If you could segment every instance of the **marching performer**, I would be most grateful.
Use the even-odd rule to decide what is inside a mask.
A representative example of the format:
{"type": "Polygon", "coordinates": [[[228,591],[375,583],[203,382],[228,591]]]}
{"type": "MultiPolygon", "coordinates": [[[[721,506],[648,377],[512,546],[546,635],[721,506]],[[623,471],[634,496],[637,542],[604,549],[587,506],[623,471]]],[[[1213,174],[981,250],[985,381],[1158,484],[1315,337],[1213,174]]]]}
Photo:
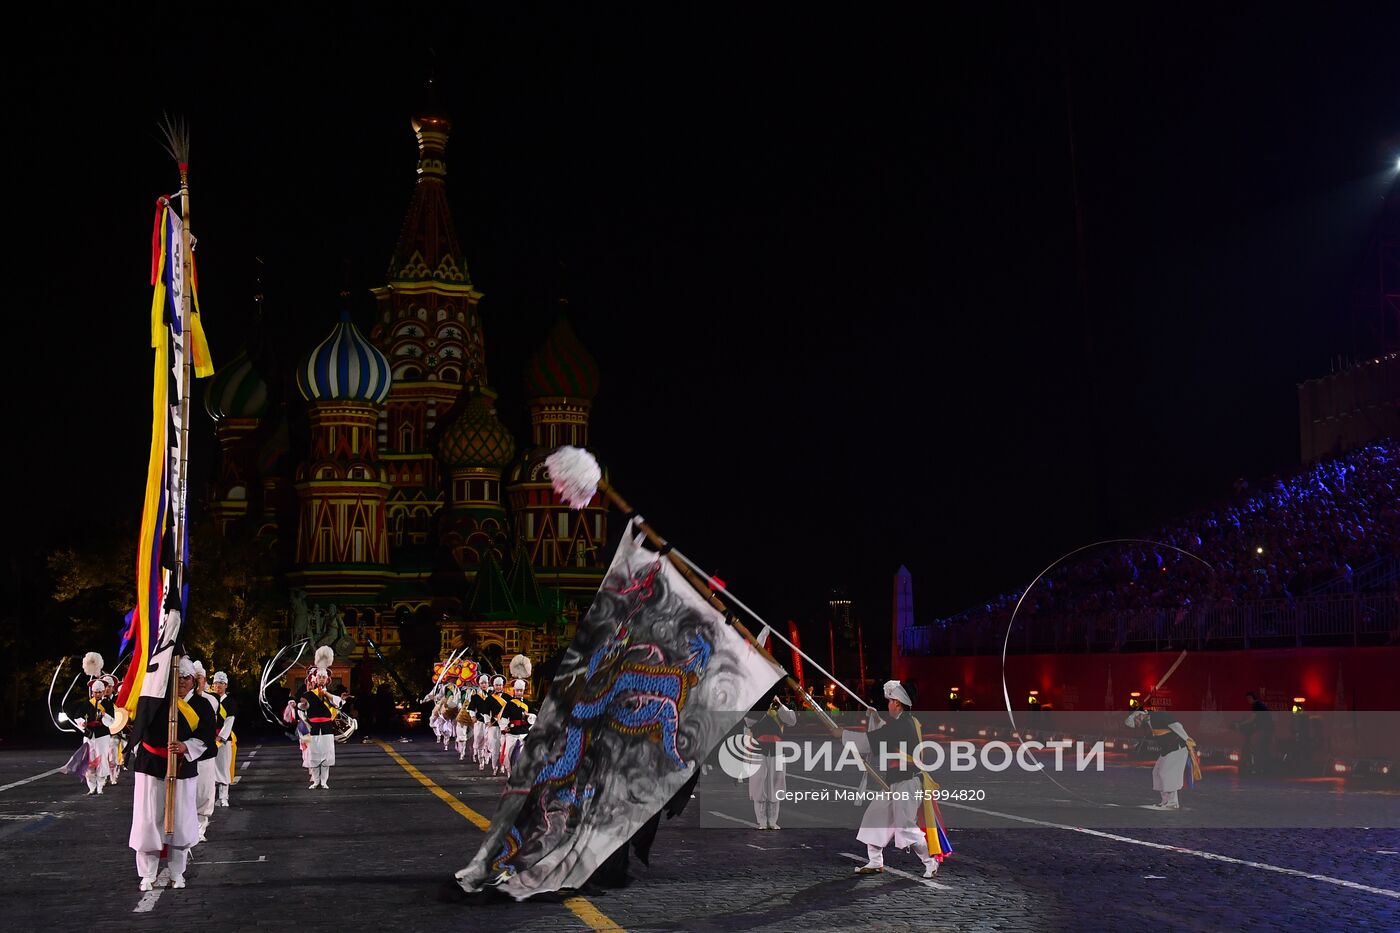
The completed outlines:
{"type": "Polygon", "coordinates": [[[327,645],[316,649],[314,673],[310,680],[313,688],[301,697],[298,704],[309,727],[308,750],[305,760],[313,778],[308,789],[320,788],[328,789],[329,770],[335,763],[335,734],[332,725],[342,700],[326,689],[330,676],[330,667],[334,660],[334,650],[327,645]]]}
{"type": "Polygon", "coordinates": [[[785,772],[776,766],[776,747],[785,727],[796,725],[796,713],[784,705],[778,696],[774,695],[768,709],[762,713],[751,713],[745,716],[745,722],[752,736],[758,743],[762,758],[758,771],[749,777],[749,796],[753,803],[758,830],[778,830],[779,793],[786,789],[785,772]]]}
{"type": "Polygon", "coordinates": [[[504,687],[504,676],[496,675],[492,680],[486,704],[487,718],[486,739],[482,765],[483,771],[487,764],[491,766],[493,775],[499,773],[500,765],[500,754],[502,747],[502,736],[500,728],[500,718],[506,706],[506,698],[502,695],[504,687]]]}
{"type": "MultiPolygon", "coordinates": [[[[199,842],[206,842],[206,830],[215,805],[215,796],[218,747],[217,739],[209,742],[197,760],[196,805],[198,816],[199,842]]],[[[192,664],[195,675],[194,695],[197,699],[191,701],[203,718],[206,714],[206,707],[217,732],[219,704],[217,697],[206,691],[207,673],[201,661],[196,660],[192,664]]]]}
{"type": "Polygon", "coordinates": [[[532,672],[532,664],[527,656],[518,653],[510,662],[509,669],[514,677],[510,691],[504,701],[499,719],[502,735],[501,768],[507,779],[511,775],[512,767],[520,745],[530,728],[530,708],[524,698],[527,688],[527,679],[532,672]]]}
{"type": "Polygon", "coordinates": [[[101,795],[110,775],[110,748],[113,741],[110,730],[115,723],[114,701],[105,698],[105,683],[101,680],[103,657],[96,652],[88,652],[83,658],[83,670],[91,678],[87,698],[75,701],[64,711],[70,720],[83,734],[85,755],[76,761],[83,766],[82,773],[88,787],[88,795],[101,795]]]}
{"type": "Polygon", "coordinates": [[[129,843],[135,854],[141,891],[151,891],[165,846],[164,833],[167,761],[170,754],[178,755],[173,838],[167,852],[172,888],[184,888],[188,850],[198,842],[198,818],[196,804],[197,760],[214,742],[214,718],[207,706],[199,707],[194,699],[194,665],[183,656],[179,662],[177,696],[177,741],[168,744],[168,724],[169,696],[158,702],[133,736],[135,751],[132,764],[135,780],[133,812],[129,843]]]}
{"type": "MultiPolygon", "coordinates": [[[[126,740],[123,727],[119,726],[112,731],[108,757],[109,767],[109,784],[115,785],[124,764],[124,751],[126,740]]],[[[104,685],[104,697],[110,701],[115,711],[115,700],[118,690],[116,679],[111,673],[104,673],[101,678],[104,685]]]]}
{"type": "Polygon", "coordinates": [[[453,684],[447,684],[445,690],[445,697],[442,714],[439,724],[440,737],[444,751],[448,750],[456,734],[456,721],[461,705],[457,689],[453,684]]]}
{"type": "Polygon", "coordinates": [[[233,729],[238,706],[232,695],[228,693],[229,678],[226,672],[220,671],[214,674],[210,689],[219,702],[217,721],[219,728],[217,737],[218,747],[215,774],[216,793],[215,806],[228,807],[229,788],[235,773],[237,742],[233,729]]]}
{"type": "Polygon", "coordinates": [[[483,673],[478,676],[477,689],[468,704],[474,718],[472,729],[472,750],[474,761],[479,767],[483,767],[485,751],[487,743],[486,734],[489,711],[486,705],[489,701],[491,679],[490,675],[483,673]]]}
{"type": "Polygon", "coordinates": [[[435,742],[443,742],[444,722],[446,714],[447,690],[446,684],[436,686],[434,693],[433,708],[430,723],[435,742]]]}
{"type": "Polygon", "coordinates": [[[897,680],[889,680],[882,686],[890,717],[887,723],[874,715],[875,728],[867,733],[843,731],[843,741],[854,743],[864,753],[873,755],[877,772],[889,787],[889,792],[877,790],[863,817],[857,839],[867,845],[868,863],[854,871],[858,875],[878,874],[884,871],[884,848],[892,842],[900,849],[911,848],[925,866],[924,878],[931,878],[938,871],[940,862],[952,852],[938,817],[936,803],[922,796],[937,788],[927,775],[916,767],[912,755],[922,739],[921,725],[908,711],[913,705],[908,687],[897,680]],[[926,826],[922,830],[917,823],[922,800],[926,826]]]}
{"type": "Polygon", "coordinates": [[[456,713],[456,760],[461,761],[466,761],[466,748],[475,739],[476,721],[476,689],[469,685],[462,685],[462,705],[456,713]]]}
{"type": "Polygon", "coordinates": [[[1180,810],[1178,793],[1185,783],[1185,771],[1188,765],[1192,768],[1193,780],[1199,780],[1201,776],[1194,740],[1189,736],[1174,715],[1165,711],[1138,709],[1129,714],[1125,722],[1128,727],[1149,729],[1151,734],[1150,746],[1158,755],[1152,774],[1153,789],[1159,792],[1159,803],[1143,807],[1155,810],[1180,810]]]}

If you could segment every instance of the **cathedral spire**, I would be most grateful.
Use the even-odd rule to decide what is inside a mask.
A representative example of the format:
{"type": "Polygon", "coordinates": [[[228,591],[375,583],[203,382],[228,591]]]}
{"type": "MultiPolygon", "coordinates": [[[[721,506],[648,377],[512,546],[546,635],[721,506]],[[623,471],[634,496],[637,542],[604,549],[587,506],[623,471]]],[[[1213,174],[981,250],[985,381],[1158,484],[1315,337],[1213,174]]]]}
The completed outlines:
{"type": "Polygon", "coordinates": [[[412,122],[418,145],[417,180],[396,247],[389,263],[388,277],[390,281],[434,281],[471,287],[467,265],[462,255],[451,213],[447,203],[445,185],[447,171],[446,152],[452,123],[438,103],[434,79],[428,79],[424,106],[412,122]]]}

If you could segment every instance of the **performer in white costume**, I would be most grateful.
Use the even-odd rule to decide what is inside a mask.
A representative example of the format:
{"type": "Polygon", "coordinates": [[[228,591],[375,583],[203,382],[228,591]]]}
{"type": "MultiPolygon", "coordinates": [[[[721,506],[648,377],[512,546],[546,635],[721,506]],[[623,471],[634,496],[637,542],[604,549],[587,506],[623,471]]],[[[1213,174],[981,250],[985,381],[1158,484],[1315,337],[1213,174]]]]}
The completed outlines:
{"type": "Polygon", "coordinates": [[[228,693],[229,679],[227,673],[222,671],[214,674],[210,688],[219,703],[216,765],[215,772],[216,806],[229,807],[229,786],[235,776],[237,739],[233,731],[237,710],[236,700],[228,693]]]}
{"type": "Polygon", "coordinates": [[[797,721],[796,713],[784,705],[778,695],[773,695],[771,704],[765,712],[747,714],[744,720],[753,739],[758,743],[761,759],[759,770],[748,778],[749,796],[754,805],[755,817],[759,830],[778,830],[779,794],[786,789],[785,772],[777,763],[776,746],[785,728],[795,725],[797,721]]]}
{"type": "Polygon", "coordinates": [[[214,741],[214,718],[207,705],[194,700],[194,668],[187,658],[180,658],[177,693],[177,742],[168,743],[169,696],[153,706],[147,718],[136,726],[142,731],[133,734],[133,770],[135,778],[132,824],[128,844],[134,850],[141,891],[152,890],[165,844],[164,834],[167,761],[170,754],[179,756],[174,803],[174,830],[167,854],[172,888],[184,888],[188,850],[198,842],[198,818],[196,807],[197,760],[214,741]]]}

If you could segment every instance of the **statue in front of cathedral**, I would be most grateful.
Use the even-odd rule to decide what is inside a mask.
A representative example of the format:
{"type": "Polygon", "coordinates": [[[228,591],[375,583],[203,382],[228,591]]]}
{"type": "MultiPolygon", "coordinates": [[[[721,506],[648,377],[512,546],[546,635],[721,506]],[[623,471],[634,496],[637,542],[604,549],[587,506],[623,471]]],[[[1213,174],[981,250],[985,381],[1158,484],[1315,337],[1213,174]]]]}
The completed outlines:
{"type": "Polygon", "coordinates": [[[317,645],[330,645],[338,657],[348,657],[355,648],[355,641],[349,634],[345,624],[343,614],[335,604],[331,604],[321,618],[320,634],[314,639],[317,645]]]}
{"type": "Polygon", "coordinates": [[[295,644],[311,637],[310,623],[306,601],[305,589],[295,588],[290,591],[291,607],[291,623],[290,630],[291,643],[295,644]]]}

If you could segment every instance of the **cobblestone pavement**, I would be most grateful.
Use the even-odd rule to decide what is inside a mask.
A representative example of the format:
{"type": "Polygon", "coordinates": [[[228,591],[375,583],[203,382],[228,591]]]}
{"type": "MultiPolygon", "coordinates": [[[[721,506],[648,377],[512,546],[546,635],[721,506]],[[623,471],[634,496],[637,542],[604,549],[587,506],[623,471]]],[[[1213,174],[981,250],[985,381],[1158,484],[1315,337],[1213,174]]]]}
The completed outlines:
{"type": "MultiPolygon", "coordinates": [[[[67,750],[0,752],[0,916],[8,930],[76,929],[98,921],[104,930],[147,929],[172,922],[230,929],[445,930],[815,931],[1294,930],[1400,931],[1400,830],[1126,829],[1087,832],[1000,820],[953,805],[944,807],[956,853],[932,883],[923,882],[914,856],[889,850],[885,875],[858,878],[851,873],[863,851],[849,830],[788,827],[780,832],[756,832],[744,788],[727,781],[705,782],[683,817],[662,824],[650,868],[633,863],[634,882],[627,888],[575,898],[555,895],[518,903],[439,903],[437,886],[474,853],[482,833],[374,743],[340,746],[328,790],[309,791],[294,744],[274,737],[244,742],[230,809],[216,809],[207,842],[196,849],[187,889],[139,893],[128,839],[131,777],[100,797],[88,797],[77,780],[57,773],[9,786],[55,768],[67,758],[67,750]]],[[[424,739],[391,747],[465,806],[489,819],[499,795],[500,780],[484,776],[424,739]]],[[[1073,809],[1067,807],[1061,824],[1073,827],[1073,809]]]]}

